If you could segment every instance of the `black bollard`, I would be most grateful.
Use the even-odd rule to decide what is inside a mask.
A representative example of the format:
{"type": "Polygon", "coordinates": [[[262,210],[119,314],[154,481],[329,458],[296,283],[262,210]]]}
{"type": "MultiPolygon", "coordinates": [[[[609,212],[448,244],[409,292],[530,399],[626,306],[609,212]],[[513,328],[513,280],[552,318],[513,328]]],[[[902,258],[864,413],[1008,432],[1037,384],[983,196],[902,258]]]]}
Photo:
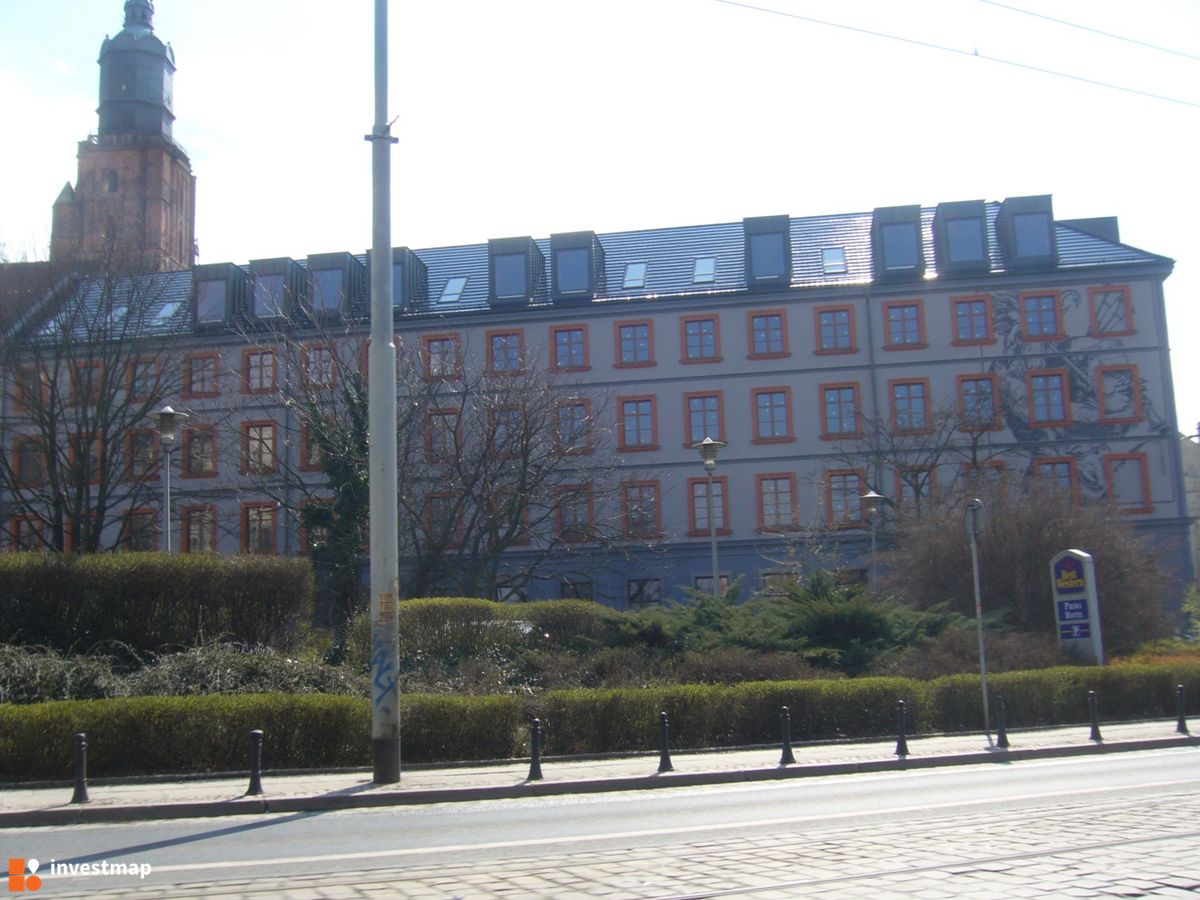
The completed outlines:
{"type": "Polygon", "coordinates": [[[1007,735],[1006,718],[1006,701],[1003,694],[997,694],[997,747],[1001,749],[1009,749],[1010,743],[1007,735]]]}
{"type": "Polygon", "coordinates": [[[906,757],[909,753],[906,737],[907,723],[907,711],[905,701],[900,700],[897,707],[898,713],[898,737],[895,754],[900,757],[906,757]]]}
{"type": "Polygon", "coordinates": [[[263,730],[255,729],[250,732],[249,739],[250,782],[245,796],[260,795],[264,793],[261,780],[261,773],[263,730]]]}
{"type": "Polygon", "coordinates": [[[534,718],[531,723],[531,761],[530,770],[527,779],[530,781],[543,779],[540,761],[541,751],[541,727],[539,718],[534,718]]]}
{"type": "Polygon", "coordinates": [[[660,714],[660,725],[659,729],[660,745],[660,760],[658,770],[659,773],[673,771],[669,750],[669,727],[668,714],[663,710],[660,714]]]}
{"type": "Polygon", "coordinates": [[[1186,718],[1186,697],[1184,684],[1177,685],[1177,732],[1185,735],[1189,734],[1186,718]]]}
{"type": "Polygon", "coordinates": [[[70,802],[74,804],[89,803],[87,783],[87,742],[85,733],[76,733],[75,738],[75,779],[73,796],[70,802]]]}
{"type": "Polygon", "coordinates": [[[791,745],[791,728],[790,711],[787,706],[782,706],[780,715],[782,742],[782,749],[780,765],[794,764],[796,762],[791,745]]]}
{"type": "Polygon", "coordinates": [[[1090,689],[1088,697],[1091,725],[1091,729],[1090,740],[1097,742],[1102,742],[1098,712],[1098,700],[1096,692],[1090,689]]]}

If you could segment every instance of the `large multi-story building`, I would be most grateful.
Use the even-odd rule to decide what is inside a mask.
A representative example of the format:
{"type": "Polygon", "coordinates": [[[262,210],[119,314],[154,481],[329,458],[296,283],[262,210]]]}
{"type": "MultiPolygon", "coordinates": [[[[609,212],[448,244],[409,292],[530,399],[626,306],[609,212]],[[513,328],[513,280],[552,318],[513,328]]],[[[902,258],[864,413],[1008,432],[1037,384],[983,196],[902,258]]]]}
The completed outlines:
{"type": "MultiPolygon", "coordinates": [[[[1151,535],[1177,585],[1190,581],[1189,527],[1167,341],[1163,285],[1174,263],[1120,242],[1116,219],[1055,220],[1050,196],[1028,196],[806,217],[758,216],[731,223],[609,233],[577,232],[424,250],[394,249],[394,329],[414,375],[406,384],[453,384],[464,365],[491,380],[540,373],[557,400],[546,426],[570,451],[578,428],[593,433],[595,466],[576,465],[577,481],[543,525],[504,551],[495,593],[535,562],[546,577],[522,586],[525,596],[586,595],[619,606],[648,604],[711,585],[711,537],[718,538],[720,578],[744,577],[754,588],[819,547],[864,570],[870,545],[865,495],[872,490],[901,508],[967,477],[1000,471],[1047,478],[1062,489],[1064,502],[1103,502],[1151,535]],[[710,481],[693,446],[707,437],[725,443],[710,481]]],[[[129,279],[115,293],[95,279],[67,298],[51,293],[19,319],[30,341],[54,340],[66,309],[110,302],[107,318],[128,327],[131,290],[141,298],[136,331],[159,342],[154,367],[127,359],[127,394],[149,393],[149,371],[175,394],[161,398],[189,414],[175,465],[173,516],[164,522],[157,451],[148,419],[121,440],[127,473],[142,489],[128,492],[112,541],[161,547],[167,534],[182,551],[300,553],[309,542],[297,513],[324,481],[292,396],[296,379],[332,379],[331,357],[358,359],[366,342],[369,275],[366,256],[349,253],[188,266],[190,244],[153,244],[185,267],[129,279]]],[[[12,466],[34,482],[43,469],[21,390],[10,378],[1,394],[0,437],[12,466]]],[[[145,112],[158,104],[152,143],[169,142],[169,102],[137,102],[109,135],[115,147],[148,127],[145,112]]],[[[10,547],[35,546],[40,512],[2,495],[10,547]]],[[[448,419],[426,409],[424,462],[435,470],[448,419]]],[[[146,41],[149,0],[129,0],[126,26],[146,41]]],[[[412,508],[435,510],[451,488],[435,477],[412,508]]],[[[145,55],[169,75],[170,56],[145,55]]],[[[72,363],[69,380],[98,367],[72,363]]]]}

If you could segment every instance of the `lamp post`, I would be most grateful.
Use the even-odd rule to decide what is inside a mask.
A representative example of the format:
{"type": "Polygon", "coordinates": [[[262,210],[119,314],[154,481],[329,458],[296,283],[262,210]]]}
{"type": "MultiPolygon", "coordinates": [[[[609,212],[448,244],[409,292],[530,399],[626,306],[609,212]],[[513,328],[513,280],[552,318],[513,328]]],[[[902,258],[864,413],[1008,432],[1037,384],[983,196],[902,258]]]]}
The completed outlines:
{"type": "Polygon", "coordinates": [[[693,449],[697,450],[701,456],[707,477],[707,513],[710,535],[710,547],[712,571],[712,580],[711,587],[714,597],[720,597],[717,546],[713,496],[714,486],[714,474],[718,453],[726,444],[706,436],[701,442],[693,445],[693,449]]]}
{"type": "Polygon", "coordinates": [[[165,519],[166,551],[169,555],[172,551],[171,510],[171,489],[170,485],[171,453],[176,440],[179,423],[188,417],[187,413],[177,412],[169,405],[165,405],[162,409],[152,415],[166,456],[165,465],[165,519]]]}
{"type": "Polygon", "coordinates": [[[872,489],[860,497],[865,504],[867,517],[870,527],[870,547],[869,590],[874,596],[876,583],[876,551],[877,525],[879,509],[879,503],[886,498],[872,489]]]}
{"type": "Polygon", "coordinates": [[[986,661],[985,656],[977,542],[983,531],[984,519],[984,504],[977,497],[968,503],[964,516],[964,526],[970,543],[972,564],[981,679],[982,703],[985,733],[989,746],[991,743],[986,661]]]}

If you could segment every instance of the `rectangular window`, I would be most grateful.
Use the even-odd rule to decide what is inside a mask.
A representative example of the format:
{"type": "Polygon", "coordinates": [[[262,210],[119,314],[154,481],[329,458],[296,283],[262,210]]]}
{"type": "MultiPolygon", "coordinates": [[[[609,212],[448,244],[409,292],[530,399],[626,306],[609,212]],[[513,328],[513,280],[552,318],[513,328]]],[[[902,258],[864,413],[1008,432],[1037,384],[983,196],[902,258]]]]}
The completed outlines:
{"type": "Polygon", "coordinates": [[[196,290],[196,320],[198,324],[223,323],[226,317],[226,280],[202,280],[197,283],[196,290]]]}
{"type": "Polygon", "coordinates": [[[756,476],[758,504],[758,523],[761,531],[776,531],[792,529],[797,526],[795,480],[792,474],[765,474],[756,476]]]}
{"type": "Polygon", "coordinates": [[[517,331],[500,331],[488,332],[487,338],[488,344],[488,371],[497,374],[515,374],[521,372],[523,364],[523,332],[517,331]]]}
{"type": "Polygon", "coordinates": [[[909,349],[926,347],[923,320],[922,305],[920,301],[895,301],[882,304],[885,329],[885,349],[909,349]]]}
{"type": "Polygon", "coordinates": [[[454,379],[461,375],[461,363],[458,335],[431,335],[423,338],[423,359],[426,379],[454,379]]]}
{"type": "Polygon", "coordinates": [[[323,460],[320,440],[313,437],[309,421],[302,420],[300,424],[300,441],[299,450],[301,471],[321,471],[323,460]]]}
{"type": "Polygon", "coordinates": [[[702,257],[694,260],[692,283],[711,283],[715,281],[716,263],[715,257],[702,257]]]}
{"type": "Polygon", "coordinates": [[[655,481],[626,482],[622,487],[622,508],[624,524],[624,531],[627,536],[645,538],[658,536],[661,532],[661,518],[659,502],[659,483],[655,481]]]}
{"type": "Polygon", "coordinates": [[[718,476],[713,479],[711,523],[710,522],[708,478],[689,478],[689,504],[690,508],[689,523],[689,535],[694,536],[709,536],[711,527],[715,527],[718,534],[730,534],[727,524],[728,518],[728,502],[725,476],[718,476]]]}
{"type": "Polygon", "coordinates": [[[215,476],[217,472],[217,461],[215,425],[192,425],[182,428],[182,450],[181,457],[182,477],[186,478],[215,476]]]}
{"type": "Polygon", "coordinates": [[[1134,320],[1129,286],[1104,286],[1089,288],[1090,330],[1091,336],[1122,336],[1134,334],[1134,320]]]}
{"type": "Polygon", "coordinates": [[[930,426],[929,391],[929,384],[927,379],[902,381],[898,380],[889,381],[889,395],[891,410],[892,428],[898,432],[916,432],[928,430],[930,426]]]}
{"type": "Polygon", "coordinates": [[[891,272],[917,269],[922,263],[920,237],[917,224],[908,222],[886,224],[882,226],[881,244],[884,270],[891,272]]]}
{"type": "Polygon", "coordinates": [[[623,276],[622,285],[623,289],[640,288],[646,287],[647,262],[633,262],[626,265],[623,276]]]}
{"type": "Polygon", "coordinates": [[[1057,457],[1053,458],[1042,458],[1035,460],[1035,473],[1055,490],[1063,492],[1065,496],[1070,496],[1074,502],[1076,497],[1075,462],[1073,458],[1066,457],[1057,457]]]}
{"type": "Polygon", "coordinates": [[[715,317],[705,316],[703,317],[689,317],[681,320],[681,326],[683,353],[683,362],[708,362],[720,360],[718,323],[715,317]]]}
{"type": "Polygon", "coordinates": [[[862,474],[853,470],[834,470],[827,473],[826,482],[826,501],[828,522],[832,525],[860,525],[864,520],[862,496],[865,492],[862,474]]]}
{"type": "Polygon", "coordinates": [[[253,315],[257,318],[274,318],[284,316],[286,311],[285,304],[285,282],[283,274],[254,275],[253,282],[253,315]]]}
{"type": "Polygon", "coordinates": [[[180,513],[181,540],[180,546],[183,553],[216,553],[216,512],[213,506],[183,507],[180,513]]]}
{"type": "Polygon", "coordinates": [[[242,424],[242,474],[266,474],[274,472],[276,467],[276,427],[274,422],[247,422],[242,424]]]}
{"type": "Polygon", "coordinates": [[[724,440],[723,434],[722,399],[721,392],[716,393],[694,394],[685,395],[687,422],[687,435],[688,447],[700,442],[706,437],[716,440],[724,440]]]}
{"type": "Polygon", "coordinates": [[[428,495],[424,501],[423,522],[427,546],[431,548],[447,547],[451,548],[460,546],[463,539],[463,522],[460,496],[450,493],[441,492],[428,495]]]}
{"type": "Polygon", "coordinates": [[[436,409],[428,412],[428,418],[425,439],[426,458],[429,462],[438,463],[450,462],[456,458],[459,434],[459,412],[454,409],[436,409]]]}
{"type": "Polygon", "coordinates": [[[130,360],[128,367],[128,388],[131,398],[138,401],[144,401],[152,399],[158,386],[160,369],[158,362],[152,358],[130,360]]]}
{"type": "Polygon", "coordinates": [[[620,367],[649,366],[654,364],[653,334],[651,321],[639,321],[637,322],[620,322],[616,323],[617,355],[616,365],[620,367]]]}
{"type": "Polygon", "coordinates": [[[88,432],[76,432],[68,435],[68,444],[69,462],[71,469],[70,478],[77,483],[98,483],[101,479],[102,445],[101,439],[95,434],[88,432]]]}
{"type": "Polygon", "coordinates": [[[563,577],[559,583],[559,599],[569,599],[594,600],[594,586],[591,580],[563,577]]]}
{"type": "MultiPolygon", "coordinates": [[[[313,272],[311,305],[314,312],[334,312],[340,309],[342,305],[344,272],[341,268],[336,269],[319,269],[313,272]]],[[[395,294],[395,282],[392,289],[395,294]]]]}
{"type": "Polygon", "coordinates": [[[979,262],[986,259],[986,245],[983,219],[974,216],[948,219],[945,224],[946,243],[950,262],[955,263],[979,262]]]}
{"type": "Polygon", "coordinates": [[[839,439],[856,435],[859,431],[859,387],[857,383],[826,385],[821,387],[822,407],[822,439],[839,439]]]}
{"type": "Polygon", "coordinates": [[[277,372],[277,360],[274,352],[269,350],[244,350],[243,355],[243,368],[242,389],[243,393],[252,394],[269,393],[275,389],[277,372]]]}
{"type": "Polygon", "coordinates": [[[42,442],[39,437],[28,436],[15,438],[12,465],[16,483],[24,487],[33,487],[40,486],[45,480],[45,458],[42,442]]]}
{"type": "Polygon", "coordinates": [[[1011,218],[1017,256],[1022,258],[1033,257],[1044,257],[1052,255],[1053,249],[1051,232],[1052,224],[1049,213],[1044,212],[1017,213],[1011,218]]]}
{"type": "Polygon", "coordinates": [[[749,314],[750,326],[750,358],[776,358],[788,355],[785,312],[776,312],[754,313],[749,314]]]}
{"type": "Polygon", "coordinates": [[[521,410],[512,406],[503,406],[488,411],[489,423],[490,451],[496,458],[516,458],[520,456],[522,447],[526,442],[525,438],[521,410]]]}
{"type": "Polygon", "coordinates": [[[750,267],[754,280],[775,280],[783,278],[787,273],[787,235],[781,232],[766,232],[749,234],[750,267]]]}
{"type": "Polygon", "coordinates": [[[445,303],[458,302],[462,297],[468,282],[468,276],[455,276],[448,279],[439,297],[439,303],[445,303]]]}
{"type": "Polygon", "coordinates": [[[189,353],[184,357],[183,394],[185,399],[191,399],[217,396],[219,392],[219,370],[220,358],[216,352],[189,353]]]}
{"type": "Polygon", "coordinates": [[[134,509],[125,511],[122,524],[122,546],[128,551],[147,552],[156,550],[158,542],[157,535],[157,511],[150,509],[134,509]]]}
{"type": "Polygon", "coordinates": [[[492,258],[494,286],[496,297],[500,299],[524,298],[527,293],[526,277],[527,253],[507,253],[505,254],[495,254],[492,258]]]}
{"type": "Polygon", "coordinates": [[[1099,366],[1096,375],[1098,399],[1099,420],[1107,424],[1126,424],[1140,421],[1143,417],[1140,380],[1137,365],[1099,366]]]}
{"type": "Polygon", "coordinates": [[[14,396],[15,404],[19,410],[31,411],[43,408],[49,398],[49,380],[44,370],[34,364],[20,365],[14,373],[14,396]]]}
{"type": "Polygon", "coordinates": [[[662,599],[661,578],[634,578],[626,580],[627,608],[632,609],[639,609],[661,604],[662,599]]]}
{"type": "Polygon", "coordinates": [[[45,540],[45,529],[43,521],[35,516],[28,515],[14,517],[10,524],[10,531],[11,549],[15,552],[40,552],[47,550],[47,544],[45,540]]]}
{"type": "Polygon", "coordinates": [[[856,351],[855,323],[853,306],[816,308],[815,312],[817,340],[816,353],[847,353],[856,351]]]}
{"type": "Polygon", "coordinates": [[[74,406],[81,406],[94,404],[99,400],[104,382],[104,364],[99,361],[75,361],[71,363],[70,378],[70,403],[74,406]]]}
{"type": "Polygon", "coordinates": [[[992,343],[995,339],[993,331],[990,296],[982,295],[969,297],[955,298],[951,299],[954,323],[954,345],[972,345],[992,343]]]}
{"type": "Polygon", "coordinates": [[[126,433],[126,476],[132,479],[145,479],[156,473],[157,469],[159,446],[159,435],[155,429],[134,429],[126,433]]]}
{"type": "Polygon", "coordinates": [[[822,249],[821,253],[823,274],[844,274],[848,271],[847,266],[845,251],[843,247],[830,247],[822,249]]]}
{"type": "Polygon", "coordinates": [[[923,499],[933,497],[936,486],[936,470],[931,466],[900,466],[895,473],[895,495],[899,506],[905,510],[919,511],[923,499]]]}
{"type": "Polygon", "coordinates": [[[555,424],[554,437],[555,445],[560,453],[573,454],[591,452],[591,417],[589,400],[583,399],[572,399],[557,402],[554,409],[555,424]]]}
{"type": "Polygon", "coordinates": [[[556,326],[551,329],[553,368],[559,370],[576,371],[588,369],[587,327],[583,325],[570,325],[568,326],[556,326]]]}
{"type": "Polygon", "coordinates": [[[590,289],[589,250],[582,247],[558,248],[554,254],[555,275],[558,294],[584,294],[590,289]]]}
{"type": "Polygon", "coordinates": [[[1148,513],[1153,511],[1153,507],[1147,458],[1144,453],[1123,453],[1104,456],[1104,469],[1109,502],[1120,512],[1129,513],[1148,513]]]}
{"type": "Polygon", "coordinates": [[[756,389],[752,390],[752,400],[755,414],[754,443],[760,443],[792,441],[791,418],[790,389],[785,387],[756,389]]]}
{"type": "Polygon", "coordinates": [[[1026,372],[1030,425],[1042,427],[1069,424],[1070,402],[1065,372],[1060,371],[1044,370],[1026,372]]]}
{"type": "Polygon", "coordinates": [[[1000,427],[999,410],[997,399],[997,384],[995,375],[985,375],[957,376],[958,386],[959,410],[964,427],[969,430],[988,430],[1000,427]]]}
{"type": "Polygon", "coordinates": [[[562,485],[557,490],[556,516],[557,532],[560,539],[570,542],[578,542],[591,540],[593,536],[593,520],[592,493],[590,487],[585,485],[562,485]]]}
{"type": "Polygon", "coordinates": [[[643,397],[623,398],[618,402],[621,413],[620,450],[651,450],[658,449],[655,409],[655,397],[643,397]]]}
{"type": "Polygon", "coordinates": [[[1045,340],[1058,339],[1064,337],[1059,296],[1057,292],[1040,292],[1036,293],[1022,293],[1020,299],[1024,337],[1028,340],[1045,340]]]}
{"type": "Polygon", "coordinates": [[[302,376],[308,386],[316,388],[329,388],[334,386],[336,368],[333,348],[327,345],[310,345],[302,348],[301,364],[302,368],[302,376]]]}
{"type": "Polygon", "coordinates": [[[241,504],[241,552],[262,555],[274,555],[276,551],[276,504],[271,502],[241,504]]]}

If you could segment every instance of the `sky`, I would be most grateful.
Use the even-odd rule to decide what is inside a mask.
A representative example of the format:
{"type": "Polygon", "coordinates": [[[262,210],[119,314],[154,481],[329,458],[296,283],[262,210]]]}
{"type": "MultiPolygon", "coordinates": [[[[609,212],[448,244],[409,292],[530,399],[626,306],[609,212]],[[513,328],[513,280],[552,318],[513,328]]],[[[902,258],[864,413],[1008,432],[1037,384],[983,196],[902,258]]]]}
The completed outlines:
{"type": "MultiPolygon", "coordinates": [[[[577,230],[606,231],[736,221],[750,215],[849,213],[894,205],[1052,193],[1056,218],[1119,216],[1122,241],[1177,261],[1165,293],[1180,429],[1194,435],[1200,422],[1200,353],[1194,351],[1200,289],[1200,3],[1189,0],[817,0],[434,0],[392,0],[389,15],[389,108],[398,142],[392,152],[392,244],[423,248],[577,230]]],[[[197,180],[197,236],[201,263],[365,250],[370,245],[370,132],[373,120],[373,0],[155,0],[155,31],[176,53],[174,138],[188,151],[197,180]]],[[[6,135],[0,143],[0,252],[10,258],[46,258],[53,200],[75,175],[77,142],[96,130],[99,43],[123,27],[123,0],[0,0],[0,98],[6,135]]]]}

